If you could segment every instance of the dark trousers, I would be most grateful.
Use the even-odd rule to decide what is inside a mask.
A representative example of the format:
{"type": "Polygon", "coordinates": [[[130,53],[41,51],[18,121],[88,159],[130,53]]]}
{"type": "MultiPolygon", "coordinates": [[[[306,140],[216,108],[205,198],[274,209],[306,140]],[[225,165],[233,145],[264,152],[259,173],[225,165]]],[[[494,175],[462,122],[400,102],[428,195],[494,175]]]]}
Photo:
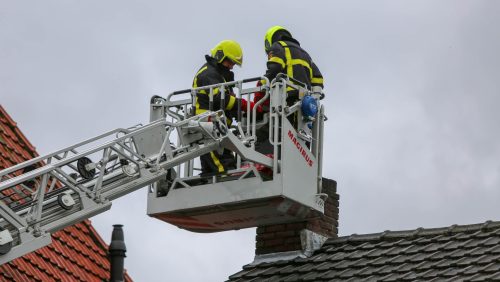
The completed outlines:
{"type": "MultiPolygon", "coordinates": [[[[255,150],[260,153],[265,155],[274,153],[274,149],[272,145],[269,141],[269,126],[264,126],[256,131],[256,137],[255,150]]],[[[287,100],[287,105],[291,106],[297,101],[298,93],[291,91],[287,100]]],[[[287,117],[288,120],[292,125],[296,130],[298,126],[298,116],[296,113],[287,117]]],[[[281,128],[281,123],[278,127],[281,128]]],[[[279,140],[281,135],[278,135],[279,140]]]]}
{"type": "Polygon", "coordinates": [[[263,127],[257,130],[256,133],[256,137],[257,139],[255,145],[255,150],[260,153],[265,155],[274,153],[274,148],[270,142],[269,141],[269,127],[267,126],[263,126],[263,127]]]}
{"type": "Polygon", "coordinates": [[[231,151],[225,149],[221,155],[216,151],[211,152],[207,154],[200,156],[201,165],[202,171],[201,175],[204,176],[212,175],[225,172],[232,169],[236,169],[236,159],[234,155],[231,151]]]}

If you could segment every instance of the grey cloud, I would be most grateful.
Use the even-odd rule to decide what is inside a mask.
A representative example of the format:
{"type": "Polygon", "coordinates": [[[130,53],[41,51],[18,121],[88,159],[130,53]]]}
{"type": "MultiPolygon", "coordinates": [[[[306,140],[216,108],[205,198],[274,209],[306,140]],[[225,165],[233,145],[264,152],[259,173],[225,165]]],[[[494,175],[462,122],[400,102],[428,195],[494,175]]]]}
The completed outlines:
{"type": "MultiPolygon", "coordinates": [[[[500,39],[498,35],[500,4],[494,1],[284,1],[236,3],[232,1],[205,2],[133,1],[50,1],[26,3],[0,0],[0,101],[39,151],[43,154],[111,129],[147,122],[149,97],[154,94],[165,95],[171,91],[190,87],[195,70],[203,63],[203,57],[220,39],[233,38],[241,43],[245,52],[244,67],[236,70],[238,78],[263,74],[266,59],[262,44],[265,29],[276,24],[287,26],[311,54],[325,75],[328,117],[325,152],[324,176],[338,180],[341,197],[340,233],[345,234],[482,222],[487,219],[498,220],[500,192],[499,132],[498,128],[500,96],[500,39]]],[[[253,229],[209,235],[191,234],[145,216],[145,190],[117,201],[111,211],[93,218],[93,223],[107,242],[113,223],[124,223],[128,254],[125,266],[137,281],[163,281],[166,276],[172,281],[220,281],[253,259],[255,233],[253,229]]]]}

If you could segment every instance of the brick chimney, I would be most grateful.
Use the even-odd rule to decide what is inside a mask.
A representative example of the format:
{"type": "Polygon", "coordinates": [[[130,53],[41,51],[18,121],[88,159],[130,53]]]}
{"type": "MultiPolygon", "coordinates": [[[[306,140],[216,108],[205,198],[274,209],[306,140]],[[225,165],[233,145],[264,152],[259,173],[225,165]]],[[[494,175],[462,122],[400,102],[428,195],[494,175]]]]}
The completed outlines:
{"type": "Polygon", "coordinates": [[[322,192],[328,195],[325,205],[325,213],[321,217],[302,222],[264,226],[257,228],[256,243],[256,254],[255,263],[266,261],[273,257],[277,256],[281,258],[285,257],[308,256],[321,247],[324,242],[329,238],[336,238],[338,234],[339,204],[339,196],[336,192],[336,183],[334,180],[323,178],[322,183],[322,192]]]}

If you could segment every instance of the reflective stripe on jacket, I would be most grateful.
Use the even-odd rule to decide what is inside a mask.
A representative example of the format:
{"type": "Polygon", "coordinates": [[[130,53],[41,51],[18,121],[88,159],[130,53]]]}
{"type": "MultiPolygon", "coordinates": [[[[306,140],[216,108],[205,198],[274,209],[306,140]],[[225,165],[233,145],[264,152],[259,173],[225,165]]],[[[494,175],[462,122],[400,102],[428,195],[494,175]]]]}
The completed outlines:
{"type": "MultiPolygon", "coordinates": [[[[234,81],[234,73],[223,66],[217,63],[215,59],[211,58],[210,56],[206,56],[207,63],[204,64],[197,72],[193,81],[193,88],[194,88],[227,82],[234,81]]],[[[196,114],[199,114],[209,110],[209,90],[201,90],[196,93],[195,102],[196,114]]],[[[226,112],[231,111],[236,108],[235,105],[236,99],[230,88],[225,90],[225,105],[224,109],[226,112]]],[[[213,91],[213,111],[216,111],[220,109],[221,97],[219,88],[215,88],[213,91]]]]}
{"type": "Polygon", "coordinates": [[[265,76],[270,80],[274,79],[278,73],[284,73],[293,78],[305,84],[309,87],[314,86],[319,86],[323,87],[323,78],[321,73],[318,68],[309,55],[304,49],[302,49],[298,41],[290,38],[290,40],[278,41],[272,44],[269,52],[267,65],[268,69],[265,76]]]}

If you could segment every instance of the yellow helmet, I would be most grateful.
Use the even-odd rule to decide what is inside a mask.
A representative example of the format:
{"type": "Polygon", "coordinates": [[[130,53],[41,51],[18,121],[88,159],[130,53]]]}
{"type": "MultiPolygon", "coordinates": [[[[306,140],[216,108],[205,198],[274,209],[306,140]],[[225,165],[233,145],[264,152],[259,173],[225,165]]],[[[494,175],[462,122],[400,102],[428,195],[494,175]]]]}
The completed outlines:
{"type": "Polygon", "coordinates": [[[241,47],[236,41],[232,40],[223,40],[216,45],[211,51],[211,57],[217,60],[218,63],[222,63],[226,58],[230,60],[236,64],[241,67],[243,60],[243,52],[241,47]]]}
{"type": "Polygon", "coordinates": [[[265,36],[265,51],[267,54],[270,50],[271,45],[274,43],[272,40],[276,32],[280,31],[284,31],[290,35],[291,37],[291,33],[288,30],[281,26],[274,26],[270,28],[269,28],[266,33],[265,36]]]}

